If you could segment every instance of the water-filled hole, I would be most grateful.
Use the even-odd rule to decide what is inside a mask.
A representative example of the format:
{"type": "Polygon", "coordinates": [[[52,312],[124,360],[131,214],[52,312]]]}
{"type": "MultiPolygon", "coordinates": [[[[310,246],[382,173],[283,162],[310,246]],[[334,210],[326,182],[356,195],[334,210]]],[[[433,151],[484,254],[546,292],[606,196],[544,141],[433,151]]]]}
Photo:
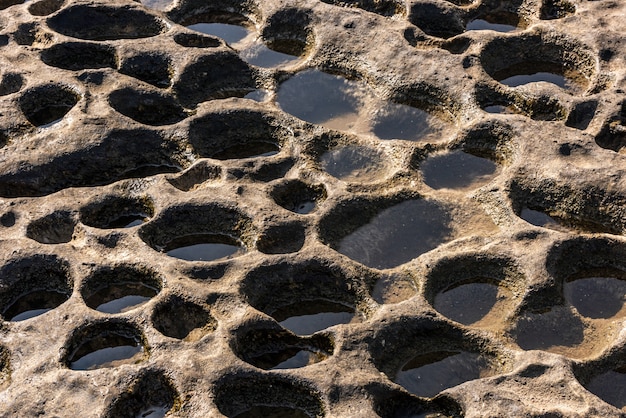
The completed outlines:
{"type": "Polygon", "coordinates": [[[280,147],[274,142],[254,141],[243,144],[236,144],[215,153],[210,157],[218,160],[239,159],[257,157],[264,157],[276,155],[280,151],[280,147]]]}
{"type": "Polygon", "coordinates": [[[520,26],[524,26],[519,17],[516,13],[504,12],[497,13],[492,13],[481,16],[468,22],[466,26],[466,31],[486,30],[490,30],[503,33],[512,32],[519,30],[520,26]]]}
{"type": "Polygon", "coordinates": [[[584,317],[596,319],[602,318],[606,319],[624,315],[624,302],[626,298],[626,282],[624,279],[624,272],[606,270],[608,271],[589,272],[586,274],[579,273],[574,277],[565,282],[563,290],[565,298],[571,305],[575,307],[578,313],[584,317]]]}
{"type": "Polygon", "coordinates": [[[370,12],[379,14],[383,16],[387,16],[402,15],[406,14],[406,7],[404,2],[397,0],[321,0],[325,3],[343,7],[356,7],[370,12]]]}
{"type": "Polygon", "coordinates": [[[460,150],[455,150],[441,154],[437,154],[425,160],[421,167],[425,183],[435,189],[456,189],[465,190],[478,188],[488,183],[496,177],[500,171],[497,164],[486,158],[482,158],[460,150]]]}
{"type": "Polygon", "coordinates": [[[29,122],[36,126],[48,125],[61,119],[75,106],[81,96],[73,89],[67,86],[56,84],[45,84],[30,89],[24,92],[19,101],[19,105],[21,110],[29,122]]]}
{"type": "Polygon", "coordinates": [[[621,367],[598,375],[592,378],[585,386],[587,390],[600,398],[604,401],[614,406],[619,409],[626,410],[626,368],[621,367]]]}
{"type": "Polygon", "coordinates": [[[313,212],[325,199],[327,194],[324,186],[320,184],[316,185],[307,184],[299,180],[291,180],[276,186],[270,193],[275,202],[287,210],[300,214],[307,214],[313,212]]]}
{"type": "Polygon", "coordinates": [[[120,7],[104,5],[88,5],[75,5],[64,9],[47,20],[48,26],[53,30],[64,35],[81,39],[102,41],[109,40],[144,38],[155,36],[163,32],[166,27],[165,23],[157,17],[146,12],[138,7],[127,5],[120,7]]]}
{"type": "Polygon", "coordinates": [[[360,316],[355,314],[354,308],[340,303],[324,300],[304,300],[293,304],[280,307],[270,314],[285,328],[299,335],[309,335],[335,325],[353,323],[360,321],[360,316]]]}
{"type": "Polygon", "coordinates": [[[94,43],[80,42],[66,42],[53,45],[41,52],[41,59],[45,64],[56,67],[69,70],[95,69],[108,67],[113,68],[117,68],[117,55],[115,49],[108,45],[94,43]]]}
{"type": "Polygon", "coordinates": [[[47,312],[59,306],[69,299],[69,295],[65,292],[46,290],[36,290],[21,296],[10,305],[1,315],[10,321],[21,321],[35,317],[47,312]]]}
{"type": "Polygon", "coordinates": [[[384,178],[389,168],[387,162],[386,156],[380,151],[366,147],[357,145],[347,145],[330,149],[323,154],[320,158],[320,163],[323,169],[335,178],[348,182],[372,182],[384,178]]]}
{"type": "Polygon", "coordinates": [[[458,8],[447,2],[441,2],[435,3],[423,0],[412,2],[409,11],[408,20],[427,34],[433,36],[444,38],[450,38],[465,32],[465,23],[463,20],[463,12],[458,8]]]}
{"type": "Polygon", "coordinates": [[[556,219],[542,211],[531,209],[526,207],[521,210],[519,215],[522,219],[531,224],[537,226],[563,232],[570,232],[571,230],[565,226],[560,222],[556,219]]]}
{"type": "Polygon", "coordinates": [[[173,124],[183,120],[187,115],[184,110],[176,101],[172,96],[159,92],[155,92],[136,90],[132,88],[124,88],[112,92],[109,96],[108,100],[110,105],[117,111],[124,115],[141,123],[154,126],[159,126],[173,124]]]}
{"type": "Polygon", "coordinates": [[[490,321],[489,316],[494,316],[496,320],[502,316],[502,308],[496,305],[504,305],[512,297],[512,292],[505,287],[499,285],[493,280],[486,278],[475,278],[470,281],[458,282],[444,290],[435,297],[433,306],[436,310],[443,315],[455,321],[465,325],[480,325],[481,323],[490,321]]]}
{"type": "Polygon", "coordinates": [[[433,397],[442,391],[468,381],[491,375],[491,367],[481,354],[459,351],[437,351],[419,355],[405,364],[395,377],[396,382],[415,395],[425,397],[433,397]]]}
{"type": "Polygon", "coordinates": [[[415,107],[391,102],[386,102],[374,112],[372,132],[381,139],[401,139],[413,141],[421,141],[430,139],[435,134],[442,131],[445,127],[445,122],[437,117],[424,110],[415,107]]]}
{"type": "Polygon", "coordinates": [[[145,303],[158,294],[162,286],[161,281],[154,272],[142,267],[124,266],[102,268],[88,277],[81,292],[87,306],[101,312],[114,314],[128,311],[145,303]]]}
{"type": "Polygon", "coordinates": [[[148,198],[134,198],[111,195],[90,203],[81,209],[81,221],[86,225],[102,229],[129,228],[137,226],[142,224],[151,218],[154,214],[154,209],[153,202],[148,198]]]}
{"type": "Polygon", "coordinates": [[[222,23],[195,23],[197,24],[188,25],[187,28],[194,31],[213,36],[223,39],[224,41],[232,46],[236,46],[236,44],[246,38],[252,31],[242,25],[222,23]]]}
{"type": "Polygon", "coordinates": [[[450,214],[437,204],[426,200],[419,199],[405,201],[382,210],[365,224],[361,225],[337,242],[337,251],[367,266],[382,269],[391,268],[403,264],[436,247],[450,239],[452,231],[450,225],[450,214]]]}
{"type": "Polygon", "coordinates": [[[245,252],[245,248],[241,242],[230,236],[221,234],[198,234],[179,237],[169,242],[164,249],[167,254],[172,257],[188,261],[212,261],[224,259],[229,259],[241,255],[245,252]]]}
{"type": "Polygon", "coordinates": [[[117,367],[124,364],[136,364],[145,360],[148,354],[140,332],[134,325],[122,322],[99,322],[82,328],[76,331],[75,335],[70,339],[65,362],[72,370],[91,370],[99,368],[106,368],[117,367]]]}
{"type": "Polygon", "coordinates": [[[207,307],[177,296],[171,296],[157,306],[152,315],[152,322],[155,328],[163,335],[173,338],[191,342],[200,340],[205,335],[216,329],[217,322],[211,315],[207,307]]]}
{"type": "Polygon", "coordinates": [[[43,244],[58,244],[71,242],[76,222],[72,213],[64,211],[59,211],[46,216],[31,222],[27,227],[26,232],[27,237],[43,244]]]}
{"type": "Polygon", "coordinates": [[[350,126],[357,121],[363,87],[358,83],[339,76],[328,74],[315,69],[310,69],[297,74],[281,84],[277,93],[277,102],[284,111],[310,123],[320,124],[332,129],[348,130],[350,126]]]}

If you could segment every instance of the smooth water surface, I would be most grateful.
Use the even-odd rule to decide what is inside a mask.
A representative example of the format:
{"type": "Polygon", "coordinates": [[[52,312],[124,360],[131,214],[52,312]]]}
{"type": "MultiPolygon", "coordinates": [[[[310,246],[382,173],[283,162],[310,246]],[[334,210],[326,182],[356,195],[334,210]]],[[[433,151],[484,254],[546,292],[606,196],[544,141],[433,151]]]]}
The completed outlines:
{"type": "Polygon", "coordinates": [[[452,231],[449,227],[450,217],[446,211],[434,203],[421,199],[402,202],[384,210],[379,213],[366,224],[357,229],[340,241],[337,250],[341,253],[367,266],[380,269],[392,268],[405,263],[435,248],[450,239],[452,231]]]}
{"type": "Polygon", "coordinates": [[[485,19],[475,19],[466,24],[466,30],[469,31],[486,30],[490,30],[503,33],[512,32],[519,29],[515,26],[510,24],[504,23],[493,23],[485,19]]]}
{"type": "Polygon", "coordinates": [[[505,302],[512,296],[511,292],[507,289],[489,281],[480,282],[478,277],[475,282],[456,284],[435,296],[434,304],[434,308],[440,313],[448,318],[465,325],[472,325],[482,322],[491,312],[495,311],[496,316],[501,317],[502,312],[495,306],[505,302]]]}
{"type": "Polygon", "coordinates": [[[381,139],[400,139],[414,141],[418,141],[424,139],[428,139],[428,135],[438,131],[444,123],[425,111],[411,106],[389,102],[385,102],[375,113],[374,121],[372,132],[381,139]]]}
{"type": "Polygon", "coordinates": [[[442,351],[421,355],[408,362],[396,376],[395,381],[413,394],[424,397],[432,397],[444,390],[458,385],[467,381],[476,379],[489,375],[489,368],[487,362],[478,354],[466,352],[442,351]]]}
{"type": "Polygon", "coordinates": [[[169,410],[172,409],[168,406],[156,405],[144,409],[137,414],[135,418],[164,418],[169,410]]]}
{"type": "Polygon", "coordinates": [[[134,282],[116,283],[97,291],[84,301],[91,308],[101,312],[113,314],[125,312],[142,305],[158,294],[158,289],[141,283],[134,282]]]}
{"type": "Polygon", "coordinates": [[[617,369],[599,375],[594,378],[584,387],[589,391],[603,400],[619,409],[626,410],[626,370],[621,369],[617,369]]]}
{"type": "Polygon", "coordinates": [[[542,313],[528,313],[520,317],[517,322],[515,332],[515,339],[520,348],[527,350],[543,350],[559,354],[563,354],[569,352],[574,347],[581,345],[584,340],[584,325],[580,319],[570,309],[570,307],[558,306],[554,306],[550,311],[542,313]]]}
{"type": "Polygon", "coordinates": [[[501,83],[506,85],[510,87],[515,87],[531,83],[538,82],[546,82],[554,84],[560,87],[565,88],[568,83],[568,81],[564,75],[547,72],[537,72],[530,74],[523,74],[511,76],[499,81],[501,83]]]}
{"type": "Polygon", "coordinates": [[[626,297],[626,281],[612,277],[586,277],[564,283],[564,296],[569,303],[574,306],[580,315],[590,318],[612,318],[622,311],[626,297]]]}
{"type": "Polygon", "coordinates": [[[136,213],[134,214],[126,214],[119,217],[115,219],[110,222],[104,227],[105,229],[124,228],[130,228],[141,225],[149,220],[149,215],[145,213],[136,213]]]}
{"type": "Polygon", "coordinates": [[[70,363],[70,368],[74,370],[91,370],[99,368],[105,368],[116,367],[123,364],[133,364],[141,360],[143,356],[143,348],[138,342],[134,345],[120,345],[112,347],[106,347],[89,353],[70,363]]]}
{"type": "Polygon", "coordinates": [[[227,43],[233,46],[245,39],[251,32],[251,31],[242,26],[230,24],[218,23],[197,23],[186,27],[189,29],[198,32],[218,37],[222,39],[227,43]]]}
{"type": "Polygon", "coordinates": [[[211,261],[231,258],[240,255],[244,252],[243,246],[236,240],[228,236],[216,234],[198,234],[200,235],[185,236],[172,241],[166,246],[166,254],[172,257],[188,261],[211,261]]]}
{"type": "Polygon", "coordinates": [[[424,178],[424,182],[433,189],[472,189],[480,187],[488,183],[496,177],[499,173],[498,165],[489,159],[478,157],[460,150],[455,150],[443,154],[435,155],[425,160],[421,167],[424,178]]]}
{"type": "Polygon", "coordinates": [[[312,352],[307,350],[300,350],[293,356],[271,368],[271,370],[288,369],[293,369],[300,368],[323,361],[326,357],[326,356],[316,352],[312,352]]]}
{"type": "Polygon", "coordinates": [[[320,161],[322,168],[329,174],[338,179],[349,182],[372,182],[382,179],[386,174],[388,168],[383,155],[375,151],[368,148],[355,145],[349,145],[342,147],[335,148],[326,152],[321,156],[320,161]]]}
{"type": "Polygon", "coordinates": [[[567,232],[571,230],[564,226],[563,226],[556,220],[550,216],[540,211],[534,210],[527,208],[523,208],[519,216],[524,220],[529,223],[533,225],[550,229],[563,232],[567,232]]]}
{"type": "Polygon", "coordinates": [[[47,312],[59,306],[70,298],[68,294],[51,290],[36,290],[23,295],[13,302],[2,314],[5,319],[11,321],[21,321],[35,317],[47,312]]]}
{"type": "Polygon", "coordinates": [[[351,323],[359,320],[355,313],[353,308],[339,303],[322,300],[310,300],[300,302],[279,308],[271,314],[283,327],[299,335],[309,335],[335,325],[351,323]]]}

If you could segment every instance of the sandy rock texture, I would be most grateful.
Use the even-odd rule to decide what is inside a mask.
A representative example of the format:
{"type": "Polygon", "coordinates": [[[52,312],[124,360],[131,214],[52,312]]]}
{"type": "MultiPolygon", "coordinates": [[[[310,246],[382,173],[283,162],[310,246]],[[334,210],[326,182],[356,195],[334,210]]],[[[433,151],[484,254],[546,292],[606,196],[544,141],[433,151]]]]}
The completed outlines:
{"type": "Polygon", "coordinates": [[[0,17],[0,417],[534,417],[617,417],[626,415],[626,238],[626,2],[615,0],[185,0],[174,1],[1,0],[0,17]],[[246,32],[237,39],[207,31],[217,23],[246,32]]]}

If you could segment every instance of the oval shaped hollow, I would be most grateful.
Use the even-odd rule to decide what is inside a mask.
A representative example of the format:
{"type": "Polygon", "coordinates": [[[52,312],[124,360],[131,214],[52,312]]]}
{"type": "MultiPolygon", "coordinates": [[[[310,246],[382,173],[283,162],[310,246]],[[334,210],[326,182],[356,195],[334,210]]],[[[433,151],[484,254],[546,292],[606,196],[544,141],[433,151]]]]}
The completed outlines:
{"type": "Polygon", "coordinates": [[[276,203],[287,210],[300,214],[307,214],[313,212],[325,199],[327,194],[324,186],[320,184],[316,185],[308,184],[299,180],[292,180],[279,184],[269,193],[276,203]]]}
{"type": "Polygon", "coordinates": [[[58,211],[33,221],[27,227],[26,232],[26,236],[31,239],[43,244],[58,244],[67,243],[72,240],[75,227],[77,223],[72,213],[65,211],[58,211]]]}
{"type": "Polygon", "coordinates": [[[623,411],[626,407],[626,368],[620,367],[598,375],[594,377],[585,385],[584,384],[585,389],[597,396],[604,401],[623,411]]]}
{"type": "Polygon", "coordinates": [[[128,364],[136,364],[147,359],[148,353],[141,332],[133,325],[123,322],[101,322],[88,325],[77,331],[68,344],[67,355],[65,362],[68,367],[74,370],[92,370],[100,368],[110,368],[128,364]]]}
{"type": "Polygon", "coordinates": [[[73,283],[69,273],[69,266],[65,261],[53,256],[33,256],[11,261],[0,269],[0,275],[3,279],[4,287],[0,294],[0,313],[5,320],[14,321],[25,320],[42,314],[59,306],[71,297],[73,287],[73,283]]]}
{"type": "Polygon", "coordinates": [[[120,196],[110,195],[96,201],[92,202],[81,208],[80,215],[82,223],[89,226],[102,229],[131,228],[142,224],[150,219],[154,214],[154,206],[152,200],[146,197],[142,198],[135,198],[120,196]]]}
{"type": "Polygon", "coordinates": [[[354,144],[332,148],[321,155],[320,162],[322,169],[334,177],[347,182],[363,182],[368,183],[382,180],[387,177],[390,167],[387,162],[388,158],[382,151],[372,149],[368,147],[361,146],[354,144]]]}
{"type": "Polygon", "coordinates": [[[385,140],[399,139],[413,141],[426,141],[436,139],[448,126],[447,122],[437,116],[417,107],[391,102],[386,102],[376,109],[372,118],[372,132],[379,138],[385,140]]]}
{"type": "Polygon", "coordinates": [[[618,270],[608,270],[581,272],[570,278],[563,284],[563,291],[566,301],[575,308],[579,314],[587,318],[598,319],[606,319],[626,316],[626,309],[624,309],[624,300],[626,297],[626,273],[618,270]]]}
{"type": "Polygon", "coordinates": [[[59,10],[64,4],[65,0],[40,0],[29,5],[28,9],[29,13],[35,16],[46,16],[51,14],[59,10]]]}
{"type": "Polygon", "coordinates": [[[496,177],[500,171],[498,165],[489,159],[476,156],[461,150],[455,150],[441,154],[437,154],[425,160],[421,166],[421,170],[424,177],[424,182],[433,189],[447,189],[468,190],[478,188],[488,183],[496,177]]]}
{"type": "Polygon", "coordinates": [[[132,39],[152,37],[164,32],[166,25],[161,19],[144,11],[140,8],[130,5],[121,6],[89,5],[74,5],[63,10],[48,19],[47,23],[50,28],[59,33],[68,36],[81,39],[103,41],[107,40],[132,39]]]}
{"type": "Polygon", "coordinates": [[[154,310],[151,318],[153,325],[159,332],[165,336],[190,342],[196,341],[200,340],[203,336],[213,331],[217,327],[217,322],[210,313],[207,307],[198,304],[188,300],[176,296],[172,296],[159,304],[154,310]]]}
{"type": "Polygon", "coordinates": [[[463,351],[439,351],[420,354],[405,364],[395,377],[396,382],[415,395],[423,397],[433,397],[442,391],[468,381],[492,375],[492,371],[488,361],[480,354],[463,351]]]}
{"type": "Polygon", "coordinates": [[[188,116],[172,96],[159,92],[153,92],[137,90],[129,87],[114,91],[110,94],[108,100],[110,105],[118,112],[138,122],[153,126],[160,126],[173,124],[179,122],[188,116]]]}
{"type": "Polygon", "coordinates": [[[57,84],[45,84],[26,90],[19,99],[19,105],[22,112],[28,121],[35,126],[44,127],[55,123],[60,120],[78,103],[80,96],[77,91],[68,86],[57,84]]]}
{"type": "Polygon", "coordinates": [[[279,307],[269,314],[283,327],[298,335],[309,335],[336,325],[343,324],[355,323],[360,321],[360,316],[356,315],[354,308],[337,302],[325,300],[302,300],[289,305],[279,307]]]}
{"type": "Polygon", "coordinates": [[[66,42],[53,45],[41,52],[41,59],[45,64],[56,67],[69,70],[77,70],[103,68],[117,68],[117,55],[115,50],[112,46],[95,43],[79,42],[66,42]]]}
{"type": "Polygon", "coordinates": [[[111,314],[122,313],[140,306],[147,302],[158,294],[162,286],[162,281],[154,271],[140,266],[122,265],[118,266],[101,268],[87,277],[81,291],[82,296],[87,306],[98,311],[111,314]]]}
{"type": "Polygon", "coordinates": [[[488,278],[478,278],[462,282],[458,282],[444,290],[435,297],[433,306],[438,312],[452,320],[465,325],[479,326],[501,318],[503,305],[512,298],[512,292],[503,286],[499,286],[497,282],[488,278]]]}
{"type": "Polygon", "coordinates": [[[518,36],[498,38],[487,44],[481,54],[481,62],[486,72],[494,79],[504,84],[512,87],[533,82],[542,81],[555,84],[573,94],[579,94],[589,88],[591,79],[595,74],[595,58],[584,46],[565,38],[551,38],[545,35],[529,34],[523,34],[518,36]]]}
{"type": "MultiPolygon", "coordinates": [[[[160,53],[152,52],[140,53],[136,54],[121,61],[118,71],[121,73],[161,88],[167,88],[171,83],[171,77],[174,72],[170,56],[164,53],[160,53]]],[[[162,106],[166,108],[172,105],[173,102],[164,103],[162,98],[168,96],[157,96],[154,103],[149,105],[157,107],[162,106]]],[[[167,113],[168,109],[163,109],[163,113],[167,113]]]]}
{"type": "MultiPolygon", "coordinates": [[[[407,262],[451,239],[452,230],[450,226],[451,216],[445,209],[436,203],[421,199],[414,199],[394,204],[382,203],[377,211],[376,204],[371,202],[340,209],[344,213],[330,214],[323,225],[323,229],[341,228],[346,233],[328,243],[338,250],[337,251],[354,260],[367,266],[380,269],[392,268],[407,262]],[[346,219],[354,215],[354,219],[346,219]],[[349,225],[342,224],[349,221],[349,225]]],[[[325,235],[335,235],[330,231],[324,231],[325,235]]]]}
{"type": "Polygon", "coordinates": [[[189,48],[213,48],[217,47],[221,44],[219,40],[215,38],[194,33],[181,33],[174,35],[174,41],[179,45],[189,48]]]}
{"type": "Polygon", "coordinates": [[[213,261],[233,258],[243,254],[246,250],[243,244],[238,240],[228,235],[218,234],[197,234],[178,237],[167,243],[164,249],[168,256],[188,261],[213,261]]]}

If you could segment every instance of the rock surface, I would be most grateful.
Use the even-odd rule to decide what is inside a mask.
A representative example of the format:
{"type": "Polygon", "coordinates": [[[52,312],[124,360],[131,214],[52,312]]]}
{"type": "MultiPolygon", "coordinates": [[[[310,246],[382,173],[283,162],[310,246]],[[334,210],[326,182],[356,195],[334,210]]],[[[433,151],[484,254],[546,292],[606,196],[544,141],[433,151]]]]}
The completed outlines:
{"type": "Polygon", "coordinates": [[[0,416],[177,417],[439,417],[619,417],[626,405],[625,307],[626,253],[626,3],[616,0],[301,0],[132,1],[10,0],[0,2],[0,315],[0,416]]]}

